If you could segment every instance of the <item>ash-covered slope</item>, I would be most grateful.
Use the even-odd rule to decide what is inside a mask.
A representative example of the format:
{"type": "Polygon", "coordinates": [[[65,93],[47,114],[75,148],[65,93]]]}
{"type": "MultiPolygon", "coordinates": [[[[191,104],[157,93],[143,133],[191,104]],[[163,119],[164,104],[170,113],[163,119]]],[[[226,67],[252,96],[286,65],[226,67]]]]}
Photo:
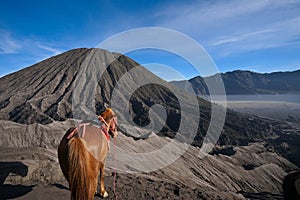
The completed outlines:
{"type": "Polygon", "coordinates": [[[19,71],[1,78],[0,81],[0,89],[1,93],[0,98],[0,106],[1,110],[0,119],[9,120],[20,123],[27,124],[35,123],[47,124],[52,122],[55,120],[63,120],[71,116],[71,111],[70,106],[71,101],[72,85],[75,79],[80,64],[84,59],[86,55],[90,50],[88,49],[76,49],[53,57],[38,63],[32,66],[19,71]]]}

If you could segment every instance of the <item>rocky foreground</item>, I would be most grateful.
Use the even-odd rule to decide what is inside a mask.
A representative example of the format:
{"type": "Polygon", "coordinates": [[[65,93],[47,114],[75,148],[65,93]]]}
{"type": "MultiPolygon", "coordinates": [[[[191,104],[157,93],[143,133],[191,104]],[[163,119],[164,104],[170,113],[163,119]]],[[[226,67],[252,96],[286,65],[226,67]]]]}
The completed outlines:
{"type": "MultiPolygon", "coordinates": [[[[128,157],[119,157],[114,152],[115,147],[111,143],[111,151],[107,161],[107,168],[105,180],[107,189],[110,195],[108,199],[115,199],[114,188],[119,199],[248,199],[283,199],[283,193],[282,184],[285,177],[292,171],[298,169],[298,167],[276,153],[264,143],[253,143],[249,145],[237,147],[227,146],[219,146],[212,153],[201,159],[199,157],[199,148],[190,146],[186,152],[172,164],[156,171],[148,172],[124,173],[124,171],[132,171],[132,167],[124,165],[125,160],[133,159],[130,154],[134,152],[148,152],[162,148],[168,143],[173,142],[179,147],[185,148],[186,145],[172,139],[145,132],[141,129],[134,130],[129,127],[123,127],[124,130],[136,135],[141,134],[150,136],[145,139],[136,140],[121,133],[117,139],[117,146],[128,151],[128,157]],[[114,166],[122,171],[117,171],[116,182],[114,182],[114,166]]],[[[0,187],[1,199],[69,199],[68,185],[63,176],[58,163],[56,152],[56,148],[64,132],[72,123],[68,120],[64,122],[57,122],[46,125],[34,124],[28,126],[7,121],[0,121],[1,125],[0,131],[2,134],[0,154],[0,180],[2,185],[0,187]]]]}

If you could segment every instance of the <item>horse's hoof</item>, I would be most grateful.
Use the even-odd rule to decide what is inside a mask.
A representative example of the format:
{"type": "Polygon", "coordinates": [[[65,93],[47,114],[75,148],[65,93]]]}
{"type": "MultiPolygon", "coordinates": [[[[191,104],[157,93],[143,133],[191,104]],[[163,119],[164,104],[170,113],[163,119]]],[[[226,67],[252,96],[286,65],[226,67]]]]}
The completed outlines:
{"type": "Polygon", "coordinates": [[[101,196],[104,198],[107,198],[108,196],[108,194],[106,190],[101,196]]]}

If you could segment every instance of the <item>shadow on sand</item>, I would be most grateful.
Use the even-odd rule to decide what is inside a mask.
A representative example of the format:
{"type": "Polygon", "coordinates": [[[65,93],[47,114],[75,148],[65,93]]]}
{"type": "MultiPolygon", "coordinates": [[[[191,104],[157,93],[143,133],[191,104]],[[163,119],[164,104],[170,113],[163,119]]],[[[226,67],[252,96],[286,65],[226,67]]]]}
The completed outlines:
{"type": "Polygon", "coordinates": [[[34,186],[35,185],[31,186],[15,185],[4,184],[0,185],[0,200],[8,199],[12,199],[15,198],[20,197],[32,191],[32,190],[34,186]]]}
{"type": "Polygon", "coordinates": [[[4,183],[6,179],[9,175],[11,173],[15,175],[21,176],[23,177],[27,176],[28,170],[28,166],[24,164],[21,162],[15,161],[17,162],[0,162],[0,185],[4,184],[4,183]]]}
{"type": "Polygon", "coordinates": [[[69,188],[64,185],[58,183],[54,183],[50,185],[57,187],[58,189],[69,190],[69,188]]]}
{"type": "Polygon", "coordinates": [[[13,185],[8,184],[4,184],[5,181],[10,174],[23,177],[27,176],[28,172],[28,166],[20,162],[0,162],[0,199],[7,199],[16,198],[24,195],[31,191],[34,186],[13,185]]]}

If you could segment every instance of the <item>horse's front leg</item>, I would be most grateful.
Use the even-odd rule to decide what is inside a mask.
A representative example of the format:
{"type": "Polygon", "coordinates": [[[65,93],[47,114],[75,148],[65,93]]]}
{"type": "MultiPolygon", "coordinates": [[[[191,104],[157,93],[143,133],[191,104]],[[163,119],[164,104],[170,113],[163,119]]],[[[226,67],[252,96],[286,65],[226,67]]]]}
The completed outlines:
{"type": "Polygon", "coordinates": [[[100,195],[105,198],[106,197],[108,197],[108,194],[106,190],[105,191],[104,180],[104,171],[105,167],[104,163],[100,163],[100,195]]]}

